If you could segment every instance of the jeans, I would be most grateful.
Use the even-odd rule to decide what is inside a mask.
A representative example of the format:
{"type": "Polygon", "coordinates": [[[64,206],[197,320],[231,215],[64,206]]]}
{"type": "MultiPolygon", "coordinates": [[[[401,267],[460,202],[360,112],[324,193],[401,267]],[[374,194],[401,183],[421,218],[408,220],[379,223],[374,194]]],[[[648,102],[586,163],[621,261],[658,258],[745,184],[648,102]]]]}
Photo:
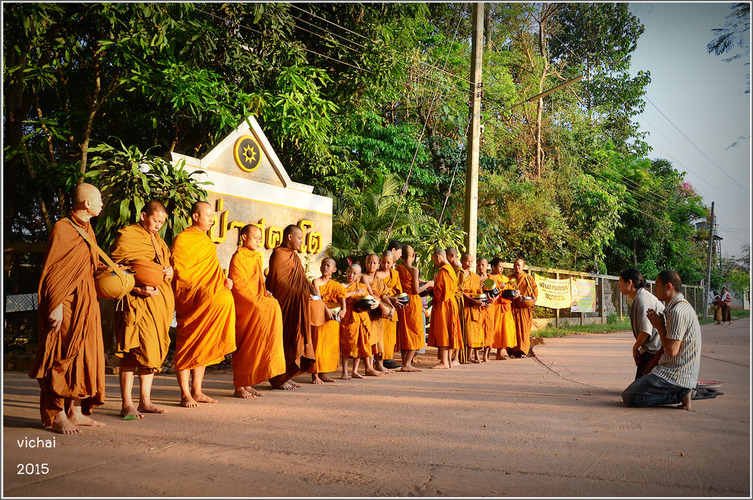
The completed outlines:
{"type": "Polygon", "coordinates": [[[661,378],[652,372],[637,379],[626,388],[622,394],[622,399],[627,406],[634,407],[644,407],[680,403],[685,396],[687,396],[691,389],[678,386],[661,378]]]}

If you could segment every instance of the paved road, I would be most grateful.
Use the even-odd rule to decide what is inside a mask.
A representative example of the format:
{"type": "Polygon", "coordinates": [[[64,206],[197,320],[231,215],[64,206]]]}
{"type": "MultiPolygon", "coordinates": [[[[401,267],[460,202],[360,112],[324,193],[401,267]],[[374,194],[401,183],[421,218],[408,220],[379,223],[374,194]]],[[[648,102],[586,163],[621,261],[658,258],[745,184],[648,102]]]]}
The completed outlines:
{"type": "MultiPolygon", "coordinates": [[[[253,400],[233,399],[230,373],[209,373],[204,385],[220,403],[187,410],[177,406],[177,385],[171,376],[157,376],[153,399],[169,409],[166,415],[150,415],[139,421],[121,421],[116,376],[107,376],[107,404],[95,414],[107,425],[76,436],[60,436],[39,427],[36,382],[19,373],[4,372],[3,496],[35,497],[48,496],[144,497],[179,496],[544,496],[750,496],[750,322],[746,319],[729,326],[704,326],[701,378],[724,381],[722,397],[694,402],[694,413],[672,408],[628,409],[621,404],[620,393],[631,381],[634,370],[630,356],[631,334],[624,332],[549,339],[536,349],[537,358],[464,365],[445,372],[432,370],[314,386],[305,383],[298,391],[275,391],[261,386],[264,397],[253,400]],[[47,464],[48,474],[18,475],[19,464],[47,464]],[[23,439],[36,440],[54,440],[54,449],[22,448],[23,439]]],[[[422,355],[421,367],[433,364],[429,353],[422,355]]]]}

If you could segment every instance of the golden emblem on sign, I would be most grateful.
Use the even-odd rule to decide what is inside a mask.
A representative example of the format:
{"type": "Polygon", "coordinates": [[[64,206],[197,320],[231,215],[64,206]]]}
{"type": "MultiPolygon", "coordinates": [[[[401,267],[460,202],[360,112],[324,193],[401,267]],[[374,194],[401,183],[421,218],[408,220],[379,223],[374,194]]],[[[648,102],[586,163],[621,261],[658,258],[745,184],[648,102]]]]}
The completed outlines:
{"type": "Polygon", "coordinates": [[[237,139],[234,148],[234,157],[237,165],[245,172],[252,172],[256,170],[261,163],[262,153],[261,149],[255,138],[249,135],[244,135],[237,139]]]}

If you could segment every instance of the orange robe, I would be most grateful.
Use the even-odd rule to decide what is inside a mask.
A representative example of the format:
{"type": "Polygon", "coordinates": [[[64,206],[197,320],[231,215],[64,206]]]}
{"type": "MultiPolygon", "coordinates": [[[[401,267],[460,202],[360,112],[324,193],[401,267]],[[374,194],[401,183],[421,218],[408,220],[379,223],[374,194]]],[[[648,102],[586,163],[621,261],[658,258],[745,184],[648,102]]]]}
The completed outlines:
{"type": "MultiPolygon", "coordinates": [[[[393,359],[397,340],[397,327],[399,319],[398,309],[396,307],[392,319],[385,320],[384,327],[384,347],[383,360],[389,360],[393,359]]],[[[390,269],[390,273],[388,277],[382,278],[386,286],[388,296],[394,296],[403,292],[398,272],[394,269],[390,269]]]]}
{"type": "Polygon", "coordinates": [[[207,234],[194,226],[190,226],[180,233],[173,242],[171,260],[174,271],[173,288],[175,296],[177,319],[177,337],[174,364],[175,370],[186,370],[218,363],[222,361],[225,355],[235,351],[235,310],[232,292],[225,285],[225,277],[216,254],[215,246],[207,234]]]}
{"type": "Polygon", "coordinates": [[[300,259],[295,250],[282,246],[274,249],[269,262],[269,271],[266,281],[266,287],[277,299],[281,308],[283,320],[283,341],[286,364],[286,372],[306,372],[315,363],[315,351],[312,339],[312,326],[309,310],[313,288],[307,278],[300,259]]]}
{"type": "MultiPolygon", "coordinates": [[[[464,318],[464,322],[467,345],[473,348],[479,348],[484,346],[484,329],[482,313],[482,308],[474,306],[467,306],[463,308],[464,318]]],[[[473,298],[482,292],[482,288],[480,278],[477,274],[471,271],[467,278],[463,281],[463,293],[473,298]]]]}
{"type": "Polygon", "coordinates": [[[461,337],[459,317],[455,295],[457,288],[457,275],[452,267],[448,264],[441,267],[436,276],[433,289],[434,295],[428,337],[428,345],[435,347],[448,347],[452,349],[459,349],[461,345],[461,337]]]}
{"type": "MultiPolygon", "coordinates": [[[[158,288],[158,295],[151,297],[145,297],[131,293],[125,296],[123,310],[116,310],[115,325],[115,355],[121,358],[120,366],[147,368],[154,372],[159,372],[167,354],[170,343],[169,329],[172,322],[175,305],[174,296],[170,279],[164,278],[158,288]]],[[[158,234],[149,234],[138,222],[120,229],[110,250],[111,258],[117,263],[127,265],[134,260],[149,260],[164,266],[170,265],[170,253],[167,245],[158,234]]]]}
{"type": "MultiPolygon", "coordinates": [[[[380,308],[377,308],[370,311],[370,316],[373,330],[376,336],[375,353],[384,355],[385,350],[384,339],[385,331],[391,320],[382,317],[382,313],[380,308]]],[[[381,300],[382,295],[388,294],[388,290],[384,280],[375,278],[371,281],[370,286],[374,295],[377,300],[381,300]]]]}
{"type": "MultiPolygon", "coordinates": [[[[515,324],[511,309],[511,300],[500,297],[491,307],[496,308],[494,328],[494,337],[492,347],[497,348],[511,348],[516,345],[515,328],[515,324]]],[[[513,283],[510,283],[509,277],[502,275],[490,275],[494,279],[500,292],[507,289],[514,289],[513,283]]]]}
{"type": "Polygon", "coordinates": [[[397,349],[402,350],[419,350],[425,348],[425,332],[422,299],[413,288],[413,281],[411,273],[401,263],[396,268],[401,284],[402,290],[409,295],[409,301],[407,305],[398,311],[397,345],[397,349]]]}
{"type": "Polygon", "coordinates": [[[232,357],[234,387],[252,386],[284,373],[286,369],[282,335],[283,326],[280,305],[275,298],[267,296],[262,267],[262,253],[241,246],[231,258],[229,269],[229,277],[233,282],[232,294],[235,302],[236,334],[236,344],[237,348],[232,357]]]}
{"type": "MultiPolygon", "coordinates": [[[[530,350],[530,335],[533,319],[533,308],[518,307],[517,301],[513,301],[512,306],[512,313],[514,320],[516,331],[516,344],[514,350],[527,355],[530,350]]],[[[521,273],[521,276],[517,278],[514,275],[508,278],[516,284],[521,296],[533,296],[535,301],[538,296],[538,289],[533,277],[525,273],[521,273]]]]}
{"type": "MultiPolygon", "coordinates": [[[[314,373],[323,373],[337,371],[340,355],[340,323],[336,320],[328,320],[322,325],[315,328],[314,339],[316,362],[309,372],[314,373]]],[[[332,303],[336,303],[339,307],[341,298],[345,298],[345,289],[342,284],[331,279],[325,284],[319,286],[319,295],[328,307],[332,307],[332,303]]]]}
{"type": "MultiPolygon", "coordinates": [[[[343,355],[348,355],[354,358],[363,358],[372,356],[372,345],[376,343],[376,333],[373,331],[372,324],[368,311],[362,312],[356,312],[354,304],[363,295],[354,295],[346,298],[346,314],[340,325],[340,350],[343,355]]],[[[346,294],[360,289],[365,290],[368,295],[368,289],[366,284],[357,282],[345,287],[346,294]]]]}
{"type": "MultiPolygon", "coordinates": [[[[496,315],[496,309],[493,305],[481,309],[481,319],[484,336],[484,347],[491,347],[493,343],[494,338],[496,315]]],[[[483,287],[483,281],[492,277],[488,273],[485,277],[479,276],[483,287]]]]}
{"type": "MultiPolygon", "coordinates": [[[[28,376],[37,379],[41,390],[40,401],[41,420],[45,426],[51,426],[55,415],[65,409],[66,399],[81,399],[82,411],[85,415],[91,414],[91,408],[104,404],[105,396],[105,362],[99,303],[95,292],[94,273],[99,265],[99,256],[86,242],[68,220],[62,219],[55,224],[47,244],[44,263],[38,289],[39,337],[39,347],[28,376]],[[57,334],[51,326],[47,317],[59,304],[63,304],[63,321],[57,334]]],[[[84,223],[72,213],[68,216],[89,234],[91,241],[96,240],[90,223],[84,223]]]]}

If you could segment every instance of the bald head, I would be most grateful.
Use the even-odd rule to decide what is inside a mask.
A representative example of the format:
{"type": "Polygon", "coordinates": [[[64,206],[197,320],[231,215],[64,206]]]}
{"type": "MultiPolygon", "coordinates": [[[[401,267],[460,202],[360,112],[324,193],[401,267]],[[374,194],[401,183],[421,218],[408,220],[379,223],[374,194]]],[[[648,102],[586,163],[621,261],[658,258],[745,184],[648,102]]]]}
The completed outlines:
{"type": "Polygon", "coordinates": [[[253,224],[249,224],[245,226],[244,226],[241,231],[241,236],[247,236],[245,237],[256,236],[257,234],[261,234],[261,230],[257,225],[253,224]]]}
{"type": "Polygon", "coordinates": [[[211,206],[208,202],[204,201],[197,201],[193,203],[190,212],[191,217],[195,214],[199,214],[202,209],[207,210],[207,209],[211,211],[211,206]]]}
{"type": "Polygon", "coordinates": [[[87,183],[80,183],[74,188],[73,195],[73,203],[74,207],[78,205],[82,205],[85,201],[90,200],[90,201],[97,196],[101,196],[99,191],[94,185],[87,183]]]}
{"type": "Polygon", "coordinates": [[[303,241],[303,231],[298,225],[291,224],[284,229],[282,246],[293,250],[300,251],[303,241]]]}
{"type": "Polygon", "coordinates": [[[433,251],[433,255],[436,256],[440,256],[446,258],[447,255],[445,250],[441,248],[437,248],[433,251]]]}
{"type": "Polygon", "coordinates": [[[100,191],[96,187],[91,184],[85,183],[80,183],[74,189],[72,194],[73,202],[73,210],[82,221],[87,222],[92,218],[100,214],[103,205],[100,191]]]}
{"type": "Polygon", "coordinates": [[[161,202],[155,200],[151,200],[142,208],[141,212],[145,214],[147,217],[156,214],[162,214],[167,215],[167,211],[165,207],[161,202]]]}

